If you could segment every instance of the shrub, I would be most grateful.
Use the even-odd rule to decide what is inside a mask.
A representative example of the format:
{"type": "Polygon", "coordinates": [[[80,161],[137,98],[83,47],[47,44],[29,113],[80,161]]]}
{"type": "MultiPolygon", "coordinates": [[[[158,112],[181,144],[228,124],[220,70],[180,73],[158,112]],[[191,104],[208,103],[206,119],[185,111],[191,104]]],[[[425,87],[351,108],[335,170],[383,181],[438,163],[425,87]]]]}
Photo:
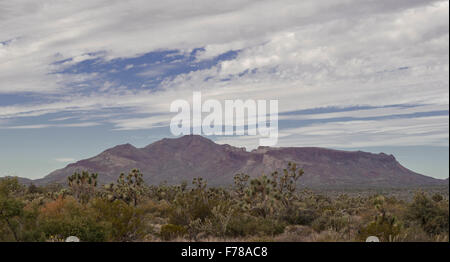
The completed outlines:
{"type": "Polygon", "coordinates": [[[101,199],[95,199],[92,204],[91,212],[95,217],[99,224],[102,224],[108,236],[108,240],[113,241],[133,241],[141,239],[147,234],[151,233],[153,228],[147,223],[146,211],[142,206],[135,207],[124,202],[125,201],[118,200],[111,202],[101,199]]]}
{"type": "Polygon", "coordinates": [[[171,224],[166,224],[161,227],[161,230],[160,235],[163,240],[171,240],[178,237],[183,237],[187,232],[186,228],[185,228],[182,226],[171,224]]]}
{"type": "Polygon", "coordinates": [[[313,221],[317,219],[319,216],[316,211],[317,210],[306,208],[296,208],[285,212],[285,213],[282,217],[283,221],[284,221],[289,224],[296,225],[311,225],[313,221]]]}
{"type": "Polygon", "coordinates": [[[216,194],[206,188],[206,182],[199,178],[194,178],[193,182],[194,188],[188,191],[178,194],[175,200],[169,210],[169,223],[178,225],[187,226],[193,221],[198,220],[204,222],[207,218],[211,218],[213,215],[212,210],[221,203],[220,195],[216,194]]]}
{"type": "Polygon", "coordinates": [[[40,227],[44,233],[48,240],[51,236],[63,239],[69,236],[77,236],[82,241],[89,242],[106,241],[105,227],[101,223],[97,223],[92,214],[85,209],[73,198],[65,198],[60,197],[56,201],[48,203],[41,208],[40,212],[39,221],[40,227]]]}
{"type": "Polygon", "coordinates": [[[257,217],[252,216],[244,214],[239,215],[235,216],[230,220],[226,233],[227,236],[236,237],[241,237],[253,235],[262,236],[271,236],[283,233],[286,224],[282,222],[273,219],[257,217]]]}
{"type": "Polygon", "coordinates": [[[438,202],[442,201],[444,199],[442,195],[437,193],[433,195],[432,198],[433,201],[438,202]]]}
{"type": "Polygon", "coordinates": [[[407,212],[406,217],[412,220],[421,225],[425,232],[432,234],[449,233],[449,218],[448,201],[442,201],[442,199],[438,201],[429,199],[425,193],[421,192],[416,194],[413,201],[409,206],[407,212]]]}
{"type": "Polygon", "coordinates": [[[389,241],[395,238],[400,234],[402,229],[400,224],[396,217],[383,215],[381,216],[377,216],[375,220],[371,222],[360,230],[359,239],[363,241],[370,236],[375,236],[379,237],[383,241],[389,241]]]}
{"type": "Polygon", "coordinates": [[[332,229],[338,232],[343,230],[348,226],[349,222],[349,217],[347,216],[339,216],[325,212],[324,214],[312,222],[311,226],[315,231],[320,232],[326,230],[332,229]]]}

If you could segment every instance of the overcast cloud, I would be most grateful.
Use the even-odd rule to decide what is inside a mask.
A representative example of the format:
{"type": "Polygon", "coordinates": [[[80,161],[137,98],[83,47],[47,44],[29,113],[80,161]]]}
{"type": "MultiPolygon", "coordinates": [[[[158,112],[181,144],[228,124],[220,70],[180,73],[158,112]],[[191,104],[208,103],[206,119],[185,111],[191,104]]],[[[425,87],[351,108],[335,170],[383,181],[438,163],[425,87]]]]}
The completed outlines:
{"type": "MultiPolygon", "coordinates": [[[[309,145],[331,147],[400,146],[435,146],[448,147],[449,63],[449,1],[392,0],[317,0],[307,1],[289,0],[277,1],[243,0],[216,1],[204,0],[183,1],[113,0],[42,1],[26,0],[9,1],[0,0],[0,130],[103,127],[105,131],[132,130],[150,130],[167,127],[172,116],[169,111],[170,103],[177,99],[192,99],[192,91],[201,90],[204,99],[279,99],[281,145],[309,145]],[[312,113],[307,111],[318,108],[327,109],[312,113]]],[[[246,137],[222,137],[216,141],[255,147],[258,139],[246,137]]]]}

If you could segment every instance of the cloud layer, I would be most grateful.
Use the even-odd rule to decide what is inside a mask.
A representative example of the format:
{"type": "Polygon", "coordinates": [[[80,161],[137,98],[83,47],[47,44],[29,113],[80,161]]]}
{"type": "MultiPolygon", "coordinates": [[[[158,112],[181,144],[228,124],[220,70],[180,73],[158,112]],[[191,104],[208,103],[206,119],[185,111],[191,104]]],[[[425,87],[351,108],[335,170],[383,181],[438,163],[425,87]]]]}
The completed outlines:
{"type": "MultiPolygon", "coordinates": [[[[21,0],[0,2],[0,129],[104,126],[113,130],[137,130],[167,127],[172,116],[169,112],[170,103],[177,99],[191,99],[193,90],[201,90],[204,99],[279,99],[281,145],[310,145],[336,147],[350,147],[384,145],[421,145],[448,146],[449,1],[287,1],[171,1],[48,1],[21,0]],[[313,114],[306,110],[328,107],[327,113],[313,114]],[[396,119],[385,119],[395,114],[396,119]]],[[[248,138],[223,138],[218,140],[235,143],[248,138]]]]}

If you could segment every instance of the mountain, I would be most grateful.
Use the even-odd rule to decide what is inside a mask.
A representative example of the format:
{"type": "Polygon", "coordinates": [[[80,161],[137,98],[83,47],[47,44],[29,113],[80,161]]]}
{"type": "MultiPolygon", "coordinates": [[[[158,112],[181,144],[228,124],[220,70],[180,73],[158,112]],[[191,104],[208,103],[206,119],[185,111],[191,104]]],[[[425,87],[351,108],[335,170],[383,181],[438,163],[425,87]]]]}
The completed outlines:
{"type": "Polygon", "coordinates": [[[18,183],[22,184],[23,185],[29,186],[29,185],[33,184],[33,180],[28,178],[26,178],[15,176],[6,176],[4,177],[0,177],[0,181],[2,179],[14,178],[12,179],[17,178],[18,183]]]}
{"type": "Polygon", "coordinates": [[[208,185],[225,185],[233,183],[233,176],[238,173],[246,173],[253,177],[263,173],[268,174],[275,170],[280,170],[286,166],[288,162],[294,162],[306,172],[300,179],[300,185],[311,187],[401,187],[448,184],[448,180],[446,181],[425,176],[414,172],[402,166],[393,156],[382,153],[376,154],[359,151],[354,152],[312,147],[286,147],[282,148],[262,147],[249,152],[243,148],[239,148],[228,145],[219,145],[204,137],[195,135],[189,135],[173,139],[162,139],[143,148],[137,148],[130,144],[120,145],[109,149],[94,157],[76,162],[54,172],[41,179],[35,180],[35,184],[60,183],[65,183],[69,175],[85,170],[98,173],[99,183],[107,183],[115,181],[121,172],[128,172],[134,168],[138,168],[144,175],[144,180],[149,184],[157,184],[164,182],[171,184],[190,181],[195,177],[202,177],[208,180],[208,185]]]}

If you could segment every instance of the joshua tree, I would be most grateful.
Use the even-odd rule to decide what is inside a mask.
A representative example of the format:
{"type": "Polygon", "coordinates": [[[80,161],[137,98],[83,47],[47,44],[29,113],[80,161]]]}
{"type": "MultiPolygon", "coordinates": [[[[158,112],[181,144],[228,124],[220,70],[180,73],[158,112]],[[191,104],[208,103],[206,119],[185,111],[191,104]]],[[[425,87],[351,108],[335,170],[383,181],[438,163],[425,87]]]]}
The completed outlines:
{"type": "Polygon", "coordinates": [[[251,180],[247,187],[247,182],[250,176],[243,174],[239,174],[234,177],[235,185],[235,190],[237,194],[242,201],[240,204],[243,208],[258,214],[264,217],[274,215],[274,210],[284,207],[285,210],[290,210],[294,201],[296,200],[296,193],[295,195],[297,181],[304,173],[303,169],[298,169],[296,164],[288,163],[288,167],[280,174],[277,172],[272,173],[270,177],[264,175],[251,180]]]}
{"type": "Polygon", "coordinates": [[[239,198],[242,198],[245,194],[245,190],[248,185],[249,175],[241,173],[242,174],[237,174],[234,176],[235,192],[239,198]]]}
{"type": "Polygon", "coordinates": [[[105,189],[109,192],[108,199],[113,200],[118,199],[122,200],[128,204],[134,203],[132,204],[136,207],[139,201],[146,191],[146,187],[143,178],[143,174],[137,169],[133,169],[126,177],[124,173],[120,174],[116,184],[111,183],[111,184],[105,186],[105,189]]]}
{"type": "Polygon", "coordinates": [[[81,174],[76,172],[72,176],[68,177],[68,184],[74,196],[79,202],[84,204],[88,202],[95,194],[95,189],[97,185],[97,180],[98,174],[94,173],[90,174],[84,170],[81,174]]]}
{"type": "Polygon", "coordinates": [[[278,172],[272,173],[272,181],[273,185],[277,192],[278,196],[286,208],[290,207],[293,200],[295,200],[295,194],[297,183],[297,181],[304,173],[303,169],[298,169],[296,164],[288,162],[288,168],[284,169],[283,168],[283,172],[280,177],[278,172]]]}

